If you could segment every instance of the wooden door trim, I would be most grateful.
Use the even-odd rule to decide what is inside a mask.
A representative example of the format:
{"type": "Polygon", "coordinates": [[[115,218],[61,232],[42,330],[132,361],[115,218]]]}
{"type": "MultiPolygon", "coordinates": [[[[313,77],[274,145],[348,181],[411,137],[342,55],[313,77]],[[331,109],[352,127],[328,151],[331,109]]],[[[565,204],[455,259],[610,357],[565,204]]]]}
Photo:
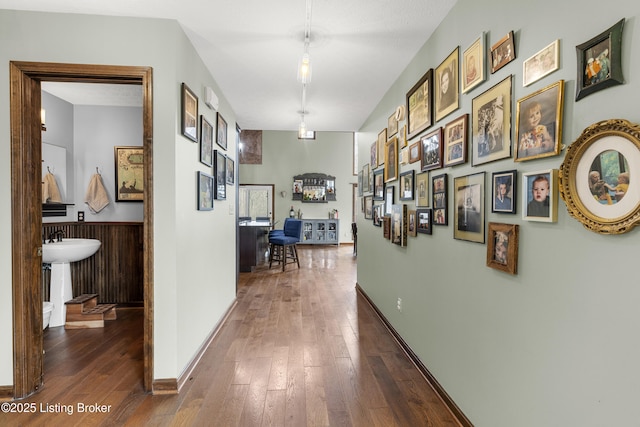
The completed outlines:
{"type": "Polygon", "coordinates": [[[41,255],[36,251],[42,244],[40,233],[42,227],[41,210],[41,180],[40,81],[59,81],[101,83],[136,84],[143,86],[143,144],[145,152],[144,161],[144,218],[143,222],[144,248],[144,368],[143,381],[145,391],[151,391],[153,376],[153,148],[152,67],[49,63],[10,61],[10,118],[11,130],[12,266],[14,373],[14,398],[23,398],[37,391],[42,384],[42,290],[40,284],[41,255]]]}

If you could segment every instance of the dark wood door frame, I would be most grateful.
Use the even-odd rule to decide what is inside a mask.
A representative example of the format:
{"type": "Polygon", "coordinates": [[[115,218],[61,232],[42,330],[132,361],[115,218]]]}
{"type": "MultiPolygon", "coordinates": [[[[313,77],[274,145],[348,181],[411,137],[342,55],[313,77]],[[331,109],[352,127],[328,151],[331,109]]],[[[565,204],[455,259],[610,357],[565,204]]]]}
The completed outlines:
{"type": "Polygon", "coordinates": [[[14,399],[24,398],[38,391],[43,383],[42,299],[41,276],[42,217],[41,198],[41,133],[40,114],[42,81],[131,84],[143,86],[144,203],[144,267],[144,371],[143,380],[145,390],[151,391],[153,378],[153,203],[152,171],[153,149],[152,80],[152,67],[67,64],[11,61],[10,66],[11,185],[12,215],[11,228],[12,248],[13,336],[14,358],[14,399]]]}

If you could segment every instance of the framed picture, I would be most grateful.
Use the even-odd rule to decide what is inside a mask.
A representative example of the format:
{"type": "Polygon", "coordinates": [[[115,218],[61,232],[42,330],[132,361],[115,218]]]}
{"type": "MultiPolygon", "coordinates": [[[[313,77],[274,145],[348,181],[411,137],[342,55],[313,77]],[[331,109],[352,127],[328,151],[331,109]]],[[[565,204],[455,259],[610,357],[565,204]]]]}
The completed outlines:
{"type": "Polygon", "coordinates": [[[407,140],[406,125],[401,126],[398,130],[399,147],[402,148],[406,147],[408,142],[407,140]]]}
{"type": "Polygon", "coordinates": [[[391,217],[391,241],[395,244],[401,246],[407,246],[407,205],[403,204],[395,204],[392,206],[391,217]]]}
{"type": "Polygon", "coordinates": [[[365,164],[363,167],[362,172],[362,186],[363,192],[367,193],[371,191],[371,188],[369,178],[369,170],[370,172],[369,164],[365,164]]]}
{"type": "Polygon", "coordinates": [[[392,211],[392,207],[395,201],[394,197],[395,191],[394,192],[395,187],[391,186],[387,186],[385,189],[385,203],[384,201],[385,210],[384,214],[386,215],[390,215],[392,211]]]}
{"type": "Polygon", "coordinates": [[[491,211],[495,213],[503,213],[516,214],[517,186],[517,170],[509,170],[511,171],[496,172],[492,174],[492,206],[491,211]]]}
{"type": "Polygon", "coordinates": [[[384,179],[384,169],[380,169],[373,172],[373,200],[380,201],[384,200],[385,193],[384,192],[385,188],[384,179]]]}
{"type": "Polygon", "coordinates": [[[399,200],[405,201],[414,200],[414,177],[415,173],[414,169],[400,174],[400,189],[399,200]]]}
{"type": "Polygon", "coordinates": [[[564,96],[564,80],[561,80],[517,101],[516,116],[516,146],[515,161],[521,161],[553,156],[560,154],[562,137],[562,127],[564,96]]]}
{"type": "Polygon", "coordinates": [[[416,174],[415,179],[416,202],[416,206],[421,206],[426,207],[430,206],[429,193],[428,172],[424,172],[416,174]]]}
{"type": "Polygon", "coordinates": [[[417,232],[424,234],[432,234],[432,209],[428,208],[416,209],[417,221],[418,225],[417,226],[417,232]]]}
{"type": "Polygon", "coordinates": [[[362,170],[361,169],[358,173],[358,179],[357,183],[358,189],[358,196],[362,197],[364,193],[363,180],[363,175],[364,171],[362,170]]]}
{"type": "Polygon", "coordinates": [[[392,239],[391,238],[391,217],[389,216],[383,216],[382,218],[383,234],[384,238],[388,240],[392,239]]]}
{"type": "Polygon", "coordinates": [[[190,139],[194,142],[198,142],[198,99],[194,92],[184,83],[182,83],[181,98],[182,103],[181,122],[181,129],[182,135],[190,139]]]}
{"type": "Polygon", "coordinates": [[[381,204],[377,204],[379,205],[374,205],[372,210],[373,214],[373,225],[375,226],[382,227],[383,209],[383,205],[381,204]]]}
{"type": "Polygon", "coordinates": [[[410,145],[409,150],[409,163],[414,163],[421,160],[421,141],[414,142],[416,143],[410,145]]]}
{"type": "Polygon", "coordinates": [[[215,181],[214,198],[217,200],[222,200],[226,199],[226,156],[219,150],[214,150],[214,173],[215,181]]]}
{"type": "Polygon", "coordinates": [[[417,236],[417,215],[416,210],[408,210],[407,213],[408,224],[407,227],[407,232],[408,236],[415,237],[417,236]]]}
{"type": "Polygon", "coordinates": [[[514,41],[514,35],[513,31],[511,31],[491,47],[491,73],[494,73],[515,59],[516,57],[514,41]]]}
{"type": "Polygon", "coordinates": [[[467,93],[480,84],[485,81],[486,77],[485,72],[486,68],[485,59],[485,34],[484,32],[463,52],[462,59],[462,77],[461,79],[462,93],[467,93]]]}
{"type": "Polygon", "coordinates": [[[467,163],[468,139],[468,114],[463,115],[447,124],[444,129],[444,142],[443,146],[444,156],[444,166],[447,167],[467,163]]]}
{"type": "Polygon", "coordinates": [[[433,177],[432,185],[433,207],[433,224],[446,226],[448,223],[448,179],[447,174],[442,174],[437,176],[433,177]]]}
{"type": "Polygon", "coordinates": [[[421,170],[424,171],[442,167],[442,128],[440,127],[421,138],[421,170]]]}
{"type": "Polygon", "coordinates": [[[459,80],[458,69],[459,47],[456,47],[453,51],[435,70],[436,85],[435,94],[435,121],[437,122],[455,110],[459,108],[459,80]]]}
{"type": "Polygon", "coordinates": [[[217,134],[216,141],[217,145],[226,150],[227,148],[227,123],[219,112],[217,114],[217,134]]]}
{"type": "Polygon", "coordinates": [[[575,100],[577,101],[595,92],[624,82],[622,73],[621,58],[622,33],[624,24],[624,18],[610,28],[585,43],[576,46],[577,62],[576,95],[575,100]]]}
{"type": "Polygon", "coordinates": [[[396,112],[394,111],[388,119],[387,136],[388,137],[390,138],[398,133],[398,121],[396,117],[396,112]]]}
{"type": "Polygon", "coordinates": [[[377,152],[377,141],[373,143],[372,144],[370,150],[370,165],[371,169],[375,169],[378,165],[377,152]]]}
{"type": "Polygon", "coordinates": [[[233,185],[235,181],[235,163],[233,159],[227,156],[226,157],[226,184],[229,185],[233,185]]]}
{"type": "Polygon", "coordinates": [[[511,133],[512,75],[508,77],[472,100],[472,165],[474,166],[509,157],[511,156],[511,133]]]}
{"type": "Polygon", "coordinates": [[[560,194],[565,202],[569,214],[583,224],[587,229],[600,234],[619,234],[628,232],[640,222],[640,196],[638,176],[640,176],[640,125],[621,119],[614,119],[595,123],[585,129],[579,137],[568,148],[560,170],[560,194]]]}
{"type": "Polygon", "coordinates": [[[115,167],[116,202],[140,202],[144,201],[144,149],[140,146],[117,146],[114,147],[115,167]]]}
{"type": "Polygon", "coordinates": [[[386,142],[385,147],[385,166],[384,171],[385,183],[393,181],[398,178],[398,168],[399,164],[398,159],[398,140],[396,136],[386,142]]]}
{"type": "MultiPolygon", "coordinates": [[[[293,194],[297,194],[302,195],[303,193],[303,185],[304,181],[302,179],[298,179],[293,181],[293,194]]],[[[299,200],[301,200],[303,196],[300,196],[299,200]]],[[[361,188],[361,185],[359,185],[359,188],[361,188]]]]}
{"type": "Polygon", "coordinates": [[[433,109],[432,99],[433,75],[433,69],[429,69],[409,91],[406,96],[407,126],[407,138],[411,139],[432,125],[433,109]]]}
{"type": "Polygon", "coordinates": [[[465,240],[480,243],[485,243],[484,222],[485,222],[484,205],[484,196],[485,172],[454,178],[454,201],[455,205],[454,216],[454,239],[465,240]]]}
{"type": "Polygon", "coordinates": [[[380,166],[384,164],[385,156],[385,147],[387,140],[387,129],[385,128],[378,134],[377,143],[377,165],[380,166]]]}
{"type": "Polygon", "coordinates": [[[488,227],[488,237],[486,265],[492,268],[506,272],[513,275],[517,273],[519,226],[515,224],[506,224],[489,222],[488,227]]]}
{"type": "Polygon", "coordinates": [[[537,81],[559,69],[559,39],[557,39],[541,50],[523,62],[523,88],[537,81]]]}
{"type": "Polygon", "coordinates": [[[372,196],[364,196],[364,218],[369,220],[373,219],[373,203],[372,196]]]}
{"type": "Polygon", "coordinates": [[[199,171],[197,173],[197,189],[198,193],[197,202],[197,210],[212,210],[214,201],[214,180],[213,176],[207,174],[199,171]]]}
{"type": "Polygon", "coordinates": [[[558,178],[557,170],[551,169],[547,170],[523,173],[522,186],[522,192],[523,220],[543,222],[557,222],[557,202],[558,196],[557,192],[558,184],[558,178]]]}
{"type": "Polygon", "coordinates": [[[200,117],[200,162],[208,166],[213,166],[213,127],[206,119],[202,114],[200,117]]]}

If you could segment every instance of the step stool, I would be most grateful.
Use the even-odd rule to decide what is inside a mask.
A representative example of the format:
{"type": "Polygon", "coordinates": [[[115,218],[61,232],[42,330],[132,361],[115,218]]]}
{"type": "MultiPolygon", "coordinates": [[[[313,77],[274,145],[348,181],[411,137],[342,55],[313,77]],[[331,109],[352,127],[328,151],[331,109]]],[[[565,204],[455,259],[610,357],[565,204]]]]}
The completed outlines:
{"type": "Polygon", "coordinates": [[[117,318],[116,313],[116,304],[97,304],[98,294],[82,294],[64,303],[67,307],[65,329],[101,328],[104,327],[104,320],[113,320],[117,318]]]}

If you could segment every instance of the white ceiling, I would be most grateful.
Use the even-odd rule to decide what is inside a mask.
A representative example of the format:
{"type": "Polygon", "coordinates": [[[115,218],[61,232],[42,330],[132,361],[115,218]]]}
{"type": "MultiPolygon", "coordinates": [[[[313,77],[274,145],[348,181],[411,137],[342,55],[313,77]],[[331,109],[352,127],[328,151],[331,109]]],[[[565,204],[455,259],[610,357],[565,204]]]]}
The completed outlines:
{"type": "MultiPolygon", "coordinates": [[[[155,0],[0,0],[0,8],[10,9],[176,19],[180,23],[219,86],[236,114],[239,125],[244,129],[281,130],[296,130],[300,121],[302,86],[296,79],[296,66],[303,52],[306,0],[155,0]]],[[[309,129],[319,131],[357,131],[392,84],[429,37],[454,4],[456,0],[312,0],[310,56],[313,71],[311,84],[307,88],[305,121],[309,129]]],[[[106,91],[111,100],[128,98],[129,94],[118,94],[118,87],[106,91]]]]}

